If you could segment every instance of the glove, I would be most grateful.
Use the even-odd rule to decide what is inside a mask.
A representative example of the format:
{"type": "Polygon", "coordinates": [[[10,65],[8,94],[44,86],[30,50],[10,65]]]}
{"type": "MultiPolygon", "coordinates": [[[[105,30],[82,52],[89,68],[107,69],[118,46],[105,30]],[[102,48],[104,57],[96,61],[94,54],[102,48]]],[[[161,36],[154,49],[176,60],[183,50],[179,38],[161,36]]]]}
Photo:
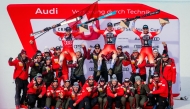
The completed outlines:
{"type": "Polygon", "coordinates": [[[49,31],[51,28],[52,27],[47,27],[43,30],[45,31],[49,31]]]}
{"type": "Polygon", "coordinates": [[[13,58],[11,56],[9,59],[9,62],[12,62],[13,58]]]}
{"type": "Polygon", "coordinates": [[[61,77],[62,75],[62,68],[59,68],[58,75],[58,77],[61,77]]]}

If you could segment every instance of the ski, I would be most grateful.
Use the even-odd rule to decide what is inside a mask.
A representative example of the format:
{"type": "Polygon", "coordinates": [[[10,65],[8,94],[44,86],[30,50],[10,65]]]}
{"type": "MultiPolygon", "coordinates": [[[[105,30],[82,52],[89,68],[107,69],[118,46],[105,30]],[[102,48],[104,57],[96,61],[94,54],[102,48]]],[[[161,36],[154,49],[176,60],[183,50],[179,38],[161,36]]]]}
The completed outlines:
{"type": "Polygon", "coordinates": [[[34,36],[48,31],[56,27],[57,27],[67,24],[77,21],[81,20],[82,18],[82,16],[79,16],[79,17],[71,19],[66,21],[66,20],[61,22],[61,23],[56,24],[55,27],[47,27],[44,29],[30,34],[30,36],[34,36]]]}
{"type": "MultiPolygon", "coordinates": [[[[125,23],[123,20],[122,24],[123,23],[128,26],[129,26],[129,21],[132,21],[133,20],[142,18],[150,16],[155,15],[160,13],[160,10],[156,10],[156,11],[148,13],[149,14],[145,14],[141,16],[137,16],[134,18],[127,18],[125,23]]],[[[113,26],[116,26],[120,24],[122,22],[118,22],[113,24],[115,25],[113,26]]]]}
{"type": "Polygon", "coordinates": [[[83,23],[77,25],[77,27],[82,26],[82,25],[90,23],[94,21],[106,18],[112,16],[116,14],[116,11],[112,11],[114,12],[111,12],[105,15],[101,16],[97,18],[92,19],[83,23]]]}

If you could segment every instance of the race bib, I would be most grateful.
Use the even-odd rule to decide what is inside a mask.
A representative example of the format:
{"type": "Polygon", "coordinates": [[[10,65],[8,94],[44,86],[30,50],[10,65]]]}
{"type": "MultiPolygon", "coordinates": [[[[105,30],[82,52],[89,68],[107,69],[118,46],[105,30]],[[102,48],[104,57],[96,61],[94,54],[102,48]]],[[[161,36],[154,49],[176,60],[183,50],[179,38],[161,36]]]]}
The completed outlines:
{"type": "Polygon", "coordinates": [[[37,63],[35,63],[35,66],[39,66],[39,64],[37,63]]]}
{"type": "Polygon", "coordinates": [[[97,55],[93,55],[93,59],[97,59],[98,58],[97,55]]]}
{"type": "Polygon", "coordinates": [[[101,92],[103,91],[102,88],[98,88],[98,91],[101,92]]]}

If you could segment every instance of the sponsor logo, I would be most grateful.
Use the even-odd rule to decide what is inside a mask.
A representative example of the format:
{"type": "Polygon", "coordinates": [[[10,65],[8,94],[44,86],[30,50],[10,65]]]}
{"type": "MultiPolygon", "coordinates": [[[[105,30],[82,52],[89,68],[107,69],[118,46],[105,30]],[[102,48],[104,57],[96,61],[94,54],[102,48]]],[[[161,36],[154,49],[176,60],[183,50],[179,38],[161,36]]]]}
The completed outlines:
{"type": "Polygon", "coordinates": [[[81,48],[81,45],[74,45],[74,48],[81,48]]]}
{"type": "Polygon", "coordinates": [[[94,71],[94,67],[90,67],[89,70],[90,71],[94,71]]]}
{"type": "Polygon", "coordinates": [[[58,14],[58,8],[47,9],[37,8],[35,14],[58,14]]]}
{"type": "Polygon", "coordinates": [[[152,48],[159,48],[159,45],[155,46],[152,46],[152,48]]]}
{"type": "Polygon", "coordinates": [[[90,60],[89,63],[93,63],[93,60],[90,60]]]}
{"type": "Polygon", "coordinates": [[[111,64],[111,59],[110,61],[106,61],[107,64],[111,64]]]}
{"type": "Polygon", "coordinates": [[[123,66],[122,71],[129,71],[129,68],[127,67],[124,68],[123,66]]]}
{"type": "Polygon", "coordinates": [[[58,31],[64,31],[64,28],[57,28],[58,31]]]}
{"type": "Polygon", "coordinates": [[[134,48],[141,48],[141,45],[134,45],[134,48]]]}
{"type": "Polygon", "coordinates": [[[94,48],[94,46],[92,45],[89,46],[90,48],[94,48]]]}
{"type": "MultiPolygon", "coordinates": [[[[159,37],[155,37],[151,40],[156,41],[160,41],[160,38],[159,37]]],[[[140,40],[140,38],[136,38],[133,40],[140,40]]]]}

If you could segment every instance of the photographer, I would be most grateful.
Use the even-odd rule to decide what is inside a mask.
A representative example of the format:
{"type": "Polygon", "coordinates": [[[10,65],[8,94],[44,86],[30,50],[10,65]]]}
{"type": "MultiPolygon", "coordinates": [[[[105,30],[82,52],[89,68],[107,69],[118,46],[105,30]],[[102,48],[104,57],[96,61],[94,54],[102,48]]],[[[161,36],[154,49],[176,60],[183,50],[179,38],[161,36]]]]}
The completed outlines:
{"type": "Polygon", "coordinates": [[[38,73],[34,78],[28,85],[27,87],[28,89],[27,93],[28,95],[28,105],[29,105],[28,109],[31,109],[35,107],[36,100],[37,102],[38,100],[37,104],[38,109],[39,108],[43,108],[45,105],[45,99],[44,95],[46,94],[46,87],[45,83],[44,83],[42,78],[42,74],[38,73]]]}
{"type": "Polygon", "coordinates": [[[20,107],[20,105],[24,105],[26,101],[27,86],[28,84],[28,73],[29,67],[31,60],[27,57],[26,52],[25,50],[21,50],[21,51],[18,55],[18,57],[13,60],[13,57],[9,58],[8,62],[10,66],[14,66],[15,68],[14,72],[13,77],[15,80],[16,89],[15,100],[16,109],[19,109],[20,107]],[[23,93],[22,94],[22,98],[20,97],[21,91],[21,89],[23,93]]]}

